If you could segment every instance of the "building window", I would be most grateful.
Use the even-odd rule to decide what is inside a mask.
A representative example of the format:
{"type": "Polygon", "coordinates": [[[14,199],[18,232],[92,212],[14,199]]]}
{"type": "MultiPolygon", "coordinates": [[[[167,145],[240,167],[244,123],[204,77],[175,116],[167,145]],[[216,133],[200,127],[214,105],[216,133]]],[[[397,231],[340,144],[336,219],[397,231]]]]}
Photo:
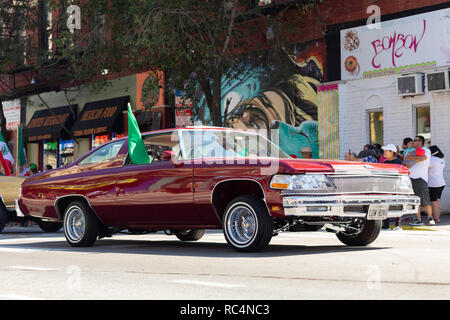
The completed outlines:
{"type": "Polygon", "coordinates": [[[425,146],[429,147],[431,144],[430,115],[430,109],[429,105],[425,106],[415,107],[415,111],[416,135],[424,136],[425,140],[425,146]]]}
{"type": "Polygon", "coordinates": [[[44,152],[43,171],[46,170],[53,169],[57,168],[58,166],[58,157],[57,153],[58,147],[58,142],[54,141],[44,141],[44,149],[43,147],[44,152]]]}
{"type": "Polygon", "coordinates": [[[59,157],[59,166],[61,167],[70,164],[75,160],[74,157],[74,140],[60,140],[59,157]]]}
{"type": "Polygon", "coordinates": [[[383,111],[377,110],[379,111],[370,111],[368,112],[369,120],[369,140],[370,144],[379,144],[383,145],[383,131],[384,127],[383,122],[383,111]]]}

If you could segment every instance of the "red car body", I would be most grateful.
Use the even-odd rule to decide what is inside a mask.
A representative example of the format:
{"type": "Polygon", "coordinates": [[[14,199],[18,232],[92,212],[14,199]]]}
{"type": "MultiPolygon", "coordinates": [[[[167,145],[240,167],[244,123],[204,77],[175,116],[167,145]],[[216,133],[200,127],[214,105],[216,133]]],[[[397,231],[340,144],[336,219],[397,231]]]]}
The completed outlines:
{"type": "MultiPolygon", "coordinates": [[[[131,165],[127,164],[128,145],[126,137],[109,142],[94,149],[68,166],[34,175],[23,182],[17,208],[24,214],[49,221],[62,222],[68,205],[75,200],[84,201],[104,226],[118,230],[128,229],[163,230],[219,229],[223,228],[223,216],[228,204],[235,198],[242,195],[252,195],[261,199],[264,203],[270,216],[281,221],[292,215],[292,205],[289,214],[285,200],[288,195],[294,196],[298,193],[275,189],[270,186],[273,175],[306,174],[318,173],[334,175],[338,172],[363,172],[378,177],[384,175],[403,177],[408,175],[408,169],[402,166],[385,164],[368,164],[352,162],[279,158],[275,172],[271,174],[264,173],[261,168],[268,167],[268,163],[262,164],[245,157],[238,163],[205,163],[183,157],[180,161],[161,160],[147,164],[131,165]],[[112,159],[95,163],[84,163],[83,160],[104,147],[115,142],[117,147],[122,140],[119,151],[112,159]]],[[[168,133],[180,136],[193,128],[158,130],[143,134],[144,137],[168,133]]],[[[400,205],[412,204],[409,208],[403,207],[402,214],[416,210],[417,200],[409,195],[403,195],[409,199],[400,205]]],[[[364,195],[393,196],[389,193],[363,192],[364,195]]],[[[208,128],[194,129],[221,131],[230,129],[208,128]]],[[[310,217],[324,217],[321,213],[310,217]]],[[[317,195],[301,195],[313,198],[317,195]]]]}

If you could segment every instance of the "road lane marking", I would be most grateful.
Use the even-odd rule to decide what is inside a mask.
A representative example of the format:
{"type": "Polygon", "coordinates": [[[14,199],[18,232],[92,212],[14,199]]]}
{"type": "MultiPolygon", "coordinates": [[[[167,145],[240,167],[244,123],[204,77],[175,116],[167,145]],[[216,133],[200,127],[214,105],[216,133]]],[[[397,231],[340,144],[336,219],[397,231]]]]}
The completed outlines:
{"type": "Polygon", "coordinates": [[[22,295],[16,294],[0,294],[0,299],[13,300],[44,300],[46,299],[34,297],[22,295]]]}
{"type": "Polygon", "coordinates": [[[230,288],[246,287],[245,285],[237,284],[220,283],[216,282],[212,282],[193,280],[174,280],[169,282],[172,282],[170,283],[185,284],[203,286],[213,287],[230,288]]]}
{"type": "Polygon", "coordinates": [[[26,271],[57,271],[57,269],[47,268],[40,267],[22,266],[9,266],[8,269],[12,269],[26,271]]]}

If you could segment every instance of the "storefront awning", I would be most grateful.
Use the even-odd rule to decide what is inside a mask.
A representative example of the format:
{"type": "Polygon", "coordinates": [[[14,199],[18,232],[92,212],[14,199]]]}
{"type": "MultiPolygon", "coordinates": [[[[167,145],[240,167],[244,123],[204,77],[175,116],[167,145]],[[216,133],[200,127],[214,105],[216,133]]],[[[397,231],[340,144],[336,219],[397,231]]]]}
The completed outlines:
{"type": "Polygon", "coordinates": [[[77,120],[71,129],[74,137],[88,136],[94,134],[104,134],[114,132],[119,133],[123,132],[123,118],[122,111],[126,110],[127,104],[129,101],[129,96],[121,97],[99,101],[86,103],[77,120]]]}
{"type": "Polygon", "coordinates": [[[76,115],[77,109],[77,104],[72,105],[48,109],[44,109],[36,111],[26,127],[23,132],[23,137],[25,142],[34,142],[42,140],[56,140],[60,138],[65,139],[70,139],[70,129],[74,122],[74,115],[76,115]]]}

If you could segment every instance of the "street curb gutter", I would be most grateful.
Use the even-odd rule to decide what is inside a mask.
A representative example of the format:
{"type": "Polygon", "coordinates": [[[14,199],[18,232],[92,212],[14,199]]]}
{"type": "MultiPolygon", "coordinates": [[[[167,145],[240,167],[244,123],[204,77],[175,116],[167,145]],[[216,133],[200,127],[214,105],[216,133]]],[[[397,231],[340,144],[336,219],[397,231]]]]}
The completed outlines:
{"type": "Polygon", "coordinates": [[[421,226],[416,226],[402,225],[402,230],[407,230],[424,231],[440,231],[439,229],[431,228],[433,227],[421,226]]]}

